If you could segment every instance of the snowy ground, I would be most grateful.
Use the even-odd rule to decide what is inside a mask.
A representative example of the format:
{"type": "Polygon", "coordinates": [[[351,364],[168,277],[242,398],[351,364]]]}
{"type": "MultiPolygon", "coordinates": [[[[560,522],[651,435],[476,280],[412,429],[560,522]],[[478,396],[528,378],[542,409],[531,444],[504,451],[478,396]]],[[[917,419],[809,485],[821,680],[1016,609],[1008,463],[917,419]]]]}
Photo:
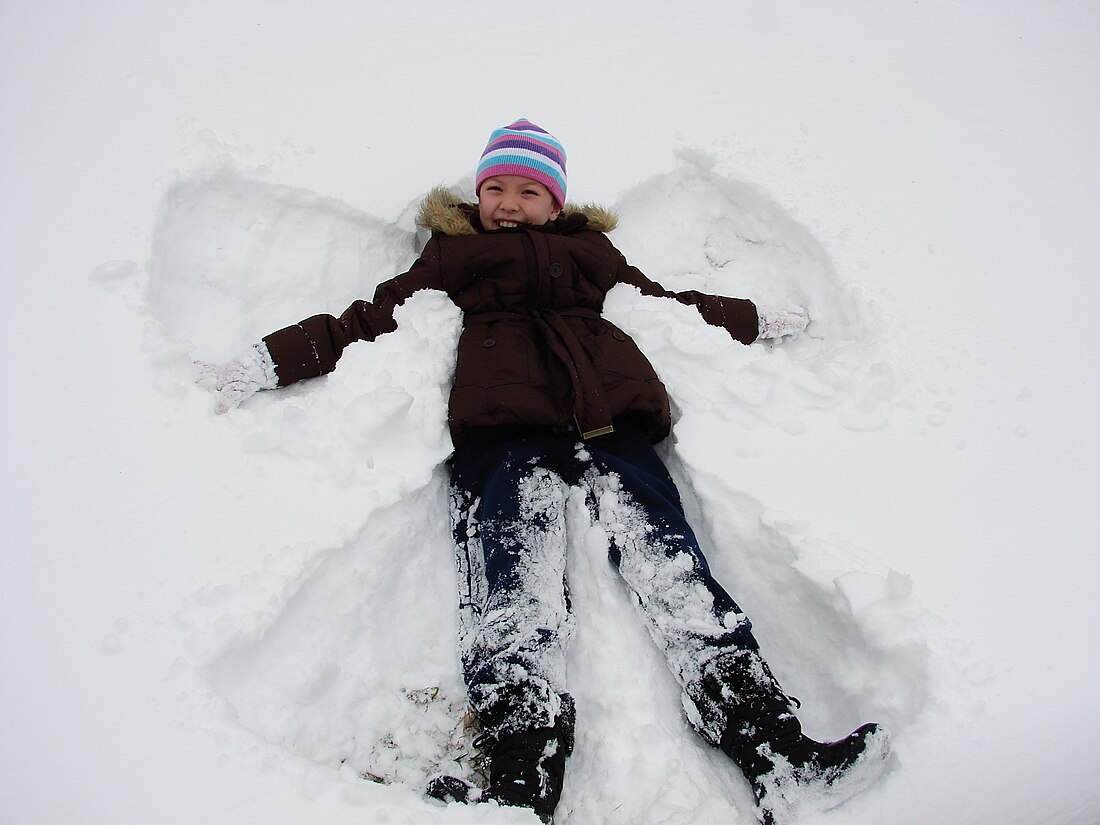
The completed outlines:
{"type": "MultiPolygon", "coordinates": [[[[405,308],[398,333],[349,351],[332,377],[254,399],[230,416],[214,417],[209,397],[190,384],[190,358],[225,359],[265,333],[317,311],[339,311],[415,255],[408,209],[435,183],[463,185],[490,129],[523,115],[552,128],[569,150],[571,197],[616,207],[623,220],[613,239],[634,263],[663,283],[810,307],[811,334],[776,347],[735,345],[684,310],[625,290],[612,294],[607,314],[636,336],[671,388],[679,421],[665,449],[717,572],[745,609],[811,732],[826,738],[873,717],[893,729],[899,764],[879,788],[807,823],[1100,823],[1097,604],[1100,310],[1100,13],[1092,3],[729,4],[450,4],[56,2],[0,5],[0,259],[4,309],[3,528],[0,575],[0,820],[5,822],[532,823],[525,813],[432,806],[416,793],[425,774],[461,754],[462,691],[455,658],[450,551],[443,518],[444,401],[457,312],[437,295],[420,295],[405,308]]],[[[558,820],[562,823],[752,823],[749,793],[725,758],[701,745],[680,717],[676,692],[579,511],[573,513],[570,572],[580,623],[571,668],[581,727],[558,820]]]]}

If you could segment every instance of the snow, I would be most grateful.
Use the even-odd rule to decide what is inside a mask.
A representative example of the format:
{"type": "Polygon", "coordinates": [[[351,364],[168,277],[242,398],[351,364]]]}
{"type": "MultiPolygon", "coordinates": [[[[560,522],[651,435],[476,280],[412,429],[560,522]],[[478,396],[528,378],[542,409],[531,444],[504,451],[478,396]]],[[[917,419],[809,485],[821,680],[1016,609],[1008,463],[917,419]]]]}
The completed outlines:
{"type": "MultiPolygon", "coordinates": [[[[490,129],[525,115],[553,130],[569,150],[570,197],[615,207],[622,221],[613,238],[631,261],[670,288],[703,288],[811,311],[807,336],[744,348],[700,322],[691,309],[617,289],[607,315],[636,337],[670,387],[678,422],[664,451],[716,573],[744,609],[811,734],[834,737],[871,718],[892,728],[898,765],[876,788],[805,823],[1100,823],[1097,687],[1097,522],[1100,212],[1100,15],[1092,3],[729,4],[442,4],[50,2],[0,7],[0,257],[5,365],[2,460],[0,819],[6,822],[526,823],[525,812],[428,804],[414,785],[463,745],[452,566],[446,520],[444,403],[458,314],[441,295],[420,294],[402,310],[399,332],[348,351],[333,376],[257,397],[225,417],[192,381],[191,359],[228,360],[267,332],[316,312],[341,310],[415,256],[411,209],[433,184],[465,185],[490,129]],[[384,786],[360,778],[367,771],[401,780],[384,786]]],[[[674,683],[605,556],[605,538],[572,507],[568,572],[578,620],[568,664],[580,725],[558,820],[562,823],[752,823],[751,796],[730,763],[689,732],[674,683]]]]}

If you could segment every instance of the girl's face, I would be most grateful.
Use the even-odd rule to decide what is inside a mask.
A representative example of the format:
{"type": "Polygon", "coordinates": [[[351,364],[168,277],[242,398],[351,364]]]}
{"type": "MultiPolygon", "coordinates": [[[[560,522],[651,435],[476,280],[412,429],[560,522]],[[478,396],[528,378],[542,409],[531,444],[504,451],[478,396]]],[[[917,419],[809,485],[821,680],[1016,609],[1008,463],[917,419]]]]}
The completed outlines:
{"type": "Polygon", "coordinates": [[[543,184],[520,175],[500,175],[484,179],[478,194],[480,222],[484,230],[491,231],[503,228],[510,228],[524,224],[542,225],[557,218],[561,212],[549,191],[543,184]]]}

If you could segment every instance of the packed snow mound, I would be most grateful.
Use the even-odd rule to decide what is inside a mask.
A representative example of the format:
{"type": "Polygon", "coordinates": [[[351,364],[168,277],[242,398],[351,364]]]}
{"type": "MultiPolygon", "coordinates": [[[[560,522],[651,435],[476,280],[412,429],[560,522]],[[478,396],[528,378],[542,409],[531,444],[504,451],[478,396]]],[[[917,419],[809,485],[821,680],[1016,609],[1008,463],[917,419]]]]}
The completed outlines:
{"type": "Polygon", "coordinates": [[[167,192],[155,232],[150,269],[149,302],[170,338],[190,340],[211,356],[244,348],[259,335],[298,320],[301,313],[332,304],[348,305],[385,274],[401,272],[415,256],[411,237],[404,230],[335,201],[305,191],[248,178],[227,167],[217,166],[179,181],[167,192]]]}
{"type": "MultiPolygon", "coordinates": [[[[631,262],[667,287],[748,297],[769,308],[807,307],[814,321],[800,338],[745,347],[702,321],[693,309],[621,286],[609,293],[605,315],[636,337],[670,390],[676,417],[674,435],[661,446],[714,571],[752,618],[769,660],[789,691],[805,701],[804,725],[817,738],[836,738],[871,718],[899,733],[929,702],[929,672],[921,611],[906,577],[862,550],[817,537],[738,489],[738,467],[715,466],[695,445],[753,428],[797,434],[813,416],[832,415],[841,426],[860,429],[883,426],[908,389],[868,330],[870,307],[840,281],[821,245],[757,188],[719,175],[705,155],[685,153],[674,171],[639,184],[615,206],[622,223],[612,238],[631,262]]],[[[185,610],[196,637],[190,651],[212,688],[245,728],[301,757],[360,777],[421,787],[440,770],[478,780],[455,644],[457,621],[446,500],[446,403],[461,315],[443,294],[422,292],[398,310],[398,331],[347,351],[335,374],[278,391],[261,393],[215,424],[232,432],[242,454],[292,457],[324,487],[353,491],[360,505],[344,543],[286,548],[247,581],[228,582],[218,599],[197,597],[185,610]]],[[[339,312],[412,263],[419,240],[407,216],[392,224],[313,193],[266,183],[223,165],[182,178],[167,194],[156,231],[142,308],[155,323],[148,345],[160,363],[167,392],[193,392],[187,359],[226,360],[270,332],[318,312],[339,312]]],[[[569,511],[569,576],[577,621],[569,678],[578,708],[578,737],[558,821],[656,823],[753,820],[751,796],[730,762],[692,734],[681,710],[679,692],[606,555],[606,541],[578,500],[569,511]]]]}

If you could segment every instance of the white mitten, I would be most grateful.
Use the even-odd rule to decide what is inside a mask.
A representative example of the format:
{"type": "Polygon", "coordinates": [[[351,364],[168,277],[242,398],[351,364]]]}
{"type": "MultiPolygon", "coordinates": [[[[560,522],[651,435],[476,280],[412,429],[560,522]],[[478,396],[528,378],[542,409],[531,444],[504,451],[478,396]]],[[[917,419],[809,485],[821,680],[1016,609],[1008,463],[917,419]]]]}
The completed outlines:
{"type": "Polygon", "coordinates": [[[246,399],[259,390],[277,388],[278,380],[270,354],[262,342],[250,348],[246,354],[222,364],[215,364],[199,361],[194,362],[199,370],[195,382],[215,395],[216,401],[214,411],[218,414],[223,414],[238,406],[246,399]]]}
{"type": "Polygon", "coordinates": [[[762,310],[758,311],[759,327],[759,339],[775,339],[787,336],[797,335],[805,330],[810,322],[810,318],[807,309],[800,307],[795,307],[788,310],[762,310]]]}

